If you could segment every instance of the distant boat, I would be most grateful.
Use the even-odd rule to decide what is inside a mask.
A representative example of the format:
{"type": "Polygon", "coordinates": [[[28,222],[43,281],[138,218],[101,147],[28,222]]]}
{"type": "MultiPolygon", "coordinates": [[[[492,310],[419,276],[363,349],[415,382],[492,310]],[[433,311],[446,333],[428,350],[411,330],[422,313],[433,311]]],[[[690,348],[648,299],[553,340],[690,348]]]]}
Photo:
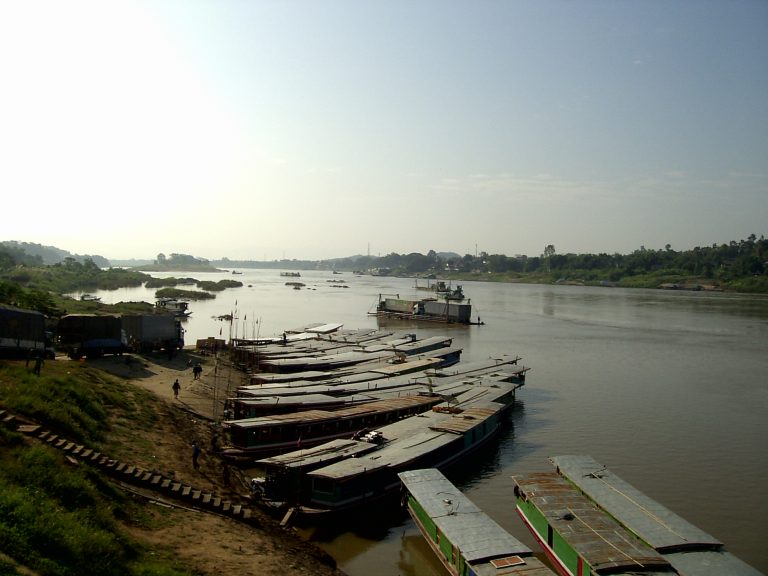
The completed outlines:
{"type": "Polygon", "coordinates": [[[282,272],[281,271],[280,276],[285,277],[301,277],[301,274],[298,272],[282,272]]]}
{"type": "Polygon", "coordinates": [[[80,300],[84,302],[97,302],[101,301],[101,298],[91,294],[90,294],[85,293],[80,296],[80,300]]]}
{"type": "Polygon", "coordinates": [[[188,302],[174,299],[172,298],[162,298],[156,301],[156,308],[169,312],[178,317],[188,317],[192,312],[188,310],[188,302]]]}
{"type": "Polygon", "coordinates": [[[458,286],[454,289],[449,286],[445,286],[441,289],[436,290],[439,299],[449,300],[456,301],[463,301],[465,297],[461,285],[456,285],[458,286]]]}
{"type": "Polygon", "coordinates": [[[440,300],[436,298],[410,299],[402,299],[397,296],[393,299],[381,296],[374,312],[368,313],[380,317],[410,320],[465,324],[480,324],[480,320],[473,322],[471,318],[471,305],[468,301],[464,303],[451,300],[447,298],[440,300]]]}

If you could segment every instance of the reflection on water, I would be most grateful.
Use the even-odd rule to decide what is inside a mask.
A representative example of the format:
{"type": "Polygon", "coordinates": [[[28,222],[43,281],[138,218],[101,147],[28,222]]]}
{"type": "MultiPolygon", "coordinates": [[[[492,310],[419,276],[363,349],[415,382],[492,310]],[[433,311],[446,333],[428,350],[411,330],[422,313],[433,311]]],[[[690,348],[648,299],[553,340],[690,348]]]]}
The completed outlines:
{"type": "MultiPolygon", "coordinates": [[[[344,275],[349,289],[333,289],[326,280],[333,277],[330,272],[301,271],[307,289],[291,290],[275,270],[243,270],[244,287],[225,291],[212,300],[191,303],[192,317],[186,322],[187,344],[212,335],[273,335],[311,323],[343,322],[347,329],[364,328],[416,332],[422,337],[447,334],[463,349],[462,362],[506,354],[520,354],[531,370],[502,434],[482,452],[446,473],[476,504],[513,535],[535,549],[535,544],[514,513],[511,476],[515,473],[549,469],[548,457],[557,454],[588,453],[631,483],[709,533],[723,540],[731,551],[763,572],[768,572],[768,552],[764,545],[764,518],[768,517],[768,454],[763,442],[768,432],[768,297],[696,292],[462,282],[464,291],[485,326],[420,325],[391,321],[380,323],[367,313],[374,308],[380,293],[417,296],[412,279],[344,275]],[[230,325],[214,318],[233,311],[238,319],[230,325]]],[[[360,515],[361,524],[343,524],[311,536],[335,557],[348,576],[442,574],[440,567],[408,517],[360,515]]],[[[139,288],[97,293],[104,302],[153,300],[154,291],[139,288]]],[[[204,274],[200,279],[229,279],[228,274],[204,274]]]]}

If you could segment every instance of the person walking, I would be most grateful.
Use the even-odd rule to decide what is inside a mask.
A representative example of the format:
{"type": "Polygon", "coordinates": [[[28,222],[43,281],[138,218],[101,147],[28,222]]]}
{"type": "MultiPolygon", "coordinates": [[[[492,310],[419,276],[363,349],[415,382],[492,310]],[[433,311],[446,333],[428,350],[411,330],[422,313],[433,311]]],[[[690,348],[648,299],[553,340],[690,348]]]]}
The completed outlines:
{"type": "Polygon", "coordinates": [[[192,446],[192,458],[193,466],[195,470],[199,470],[199,466],[198,459],[200,455],[201,450],[199,445],[197,441],[193,441],[192,446]]]}
{"type": "Polygon", "coordinates": [[[177,378],[172,386],[173,391],[174,395],[174,399],[178,399],[179,392],[181,387],[179,382],[177,378]]]}
{"type": "Polygon", "coordinates": [[[43,363],[44,362],[42,353],[38,352],[38,353],[35,359],[35,363],[33,371],[35,375],[39,376],[41,372],[41,370],[43,363]]]}

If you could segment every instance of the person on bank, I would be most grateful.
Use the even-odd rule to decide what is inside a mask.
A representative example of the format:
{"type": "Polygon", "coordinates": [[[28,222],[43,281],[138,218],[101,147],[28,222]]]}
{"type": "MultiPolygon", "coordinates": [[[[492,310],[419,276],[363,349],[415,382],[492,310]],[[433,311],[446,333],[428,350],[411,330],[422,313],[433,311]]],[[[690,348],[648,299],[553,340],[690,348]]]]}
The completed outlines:
{"type": "Polygon", "coordinates": [[[199,464],[198,459],[200,455],[201,450],[199,445],[197,441],[193,441],[192,446],[192,458],[193,466],[195,470],[199,470],[199,464]]]}

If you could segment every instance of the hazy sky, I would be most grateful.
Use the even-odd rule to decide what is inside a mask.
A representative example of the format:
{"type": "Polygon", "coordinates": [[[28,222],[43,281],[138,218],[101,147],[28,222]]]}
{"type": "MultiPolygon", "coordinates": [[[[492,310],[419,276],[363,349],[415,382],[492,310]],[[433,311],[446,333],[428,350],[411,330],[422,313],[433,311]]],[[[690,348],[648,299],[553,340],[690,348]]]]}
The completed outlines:
{"type": "Polygon", "coordinates": [[[323,0],[36,1],[0,0],[0,240],[28,241],[111,258],[150,258],[160,252],[249,259],[320,259],[352,255],[442,251],[540,255],[549,243],[559,252],[629,252],[640,247],[685,249],[768,234],[768,3],[764,0],[571,0],[567,1],[323,0]]]}

